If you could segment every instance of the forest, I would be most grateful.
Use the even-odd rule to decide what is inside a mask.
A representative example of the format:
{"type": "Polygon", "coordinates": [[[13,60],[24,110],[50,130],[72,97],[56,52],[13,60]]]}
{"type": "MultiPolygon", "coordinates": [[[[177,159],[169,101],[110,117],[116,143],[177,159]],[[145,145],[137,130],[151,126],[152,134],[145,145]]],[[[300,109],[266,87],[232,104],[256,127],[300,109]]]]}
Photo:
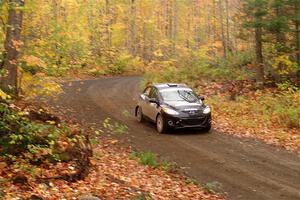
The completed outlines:
{"type": "MultiPolygon", "coordinates": [[[[258,138],[263,141],[296,152],[300,152],[300,0],[38,0],[0,0],[0,158],[0,169],[7,169],[13,175],[18,163],[23,163],[23,168],[31,169],[32,163],[57,163],[62,161],[66,151],[71,155],[84,151],[80,159],[65,159],[72,164],[77,163],[76,176],[63,174],[61,178],[66,181],[79,180],[87,176],[89,163],[93,163],[91,152],[91,141],[98,139],[98,134],[90,135],[91,130],[85,130],[77,125],[69,125],[52,115],[48,109],[40,111],[35,100],[53,98],[64,92],[60,84],[64,80],[121,76],[143,76],[141,87],[150,83],[163,82],[184,82],[206,97],[207,102],[213,107],[215,129],[233,135],[258,138]],[[11,163],[14,167],[10,167],[7,163],[11,163]]],[[[8,187],[0,173],[0,197],[10,198],[10,193],[17,192],[10,190],[5,192],[2,188],[8,187]]],[[[206,194],[212,199],[219,199],[213,194],[206,194]]]]}

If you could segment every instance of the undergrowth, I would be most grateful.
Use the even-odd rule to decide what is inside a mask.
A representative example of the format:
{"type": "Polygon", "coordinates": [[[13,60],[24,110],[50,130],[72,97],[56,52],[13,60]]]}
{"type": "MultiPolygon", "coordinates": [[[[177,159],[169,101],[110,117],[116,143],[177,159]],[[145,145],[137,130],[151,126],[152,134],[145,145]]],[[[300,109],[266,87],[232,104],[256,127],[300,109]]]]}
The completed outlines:
{"type": "Polygon", "coordinates": [[[57,127],[49,122],[44,124],[30,121],[26,115],[27,113],[11,109],[7,103],[0,103],[0,114],[1,118],[0,123],[0,141],[1,151],[0,156],[6,156],[12,158],[15,156],[24,155],[31,160],[37,161],[37,160],[51,157],[52,159],[56,160],[58,155],[52,154],[52,149],[55,149],[56,141],[64,134],[64,130],[57,127]]]}
{"type": "MultiPolygon", "coordinates": [[[[59,121],[52,121],[50,115],[42,110],[34,111],[34,116],[31,111],[22,110],[12,103],[5,102],[1,101],[0,106],[0,158],[4,158],[9,163],[28,163],[31,165],[37,165],[51,163],[75,161],[80,163],[82,158],[78,156],[74,157],[76,151],[82,151],[83,156],[89,157],[88,152],[90,150],[88,146],[90,141],[86,140],[86,134],[79,129],[75,127],[72,128],[59,121]],[[36,120],[32,118],[37,117],[36,120]]],[[[53,116],[53,120],[57,120],[59,119],[53,116]]],[[[22,164],[22,166],[26,166],[26,164],[22,164]]]]}
{"type": "Polygon", "coordinates": [[[300,108],[299,104],[300,100],[300,90],[293,91],[267,90],[258,90],[258,91],[248,94],[241,95],[237,97],[235,101],[230,101],[227,96],[222,95],[218,95],[212,96],[208,98],[208,102],[213,108],[215,112],[222,113],[222,115],[229,117],[236,120],[237,125],[243,126],[247,128],[266,127],[271,128],[279,127],[286,128],[300,128],[300,108]]]}

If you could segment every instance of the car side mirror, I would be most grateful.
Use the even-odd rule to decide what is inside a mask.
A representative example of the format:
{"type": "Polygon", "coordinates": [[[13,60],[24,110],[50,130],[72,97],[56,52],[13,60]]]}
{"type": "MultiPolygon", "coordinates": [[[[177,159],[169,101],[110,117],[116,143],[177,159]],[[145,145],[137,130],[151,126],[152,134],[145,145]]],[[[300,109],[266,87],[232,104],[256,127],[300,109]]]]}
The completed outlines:
{"type": "Polygon", "coordinates": [[[198,96],[198,98],[202,101],[204,101],[206,99],[202,96],[198,96]]]}
{"type": "Polygon", "coordinates": [[[145,100],[146,96],[145,94],[141,94],[140,97],[141,98],[144,100],[145,100]]]}
{"type": "Polygon", "coordinates": [[[153,98],[151,98],[150,97],[149,102],[152,103],[158,104],[158,103],[157,99],[153,98]]]}

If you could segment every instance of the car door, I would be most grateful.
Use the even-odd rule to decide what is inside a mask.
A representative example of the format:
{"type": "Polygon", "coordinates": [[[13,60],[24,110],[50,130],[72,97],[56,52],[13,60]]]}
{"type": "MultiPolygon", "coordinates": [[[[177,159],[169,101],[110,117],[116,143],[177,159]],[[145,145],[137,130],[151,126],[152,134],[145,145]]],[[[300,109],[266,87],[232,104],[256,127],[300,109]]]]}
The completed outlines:
{"type": "MultiPolygon", "coordinates": [[[[148,117],[154,121],[156,120],[156,118],[158,110],[158,104],[156,103],[152,103],[148,101],[147,106],[147,113],[148,117]]],[[[158,90],[154,87],[152,87],[149,95],[149,100],[151,99],[155,99],[158,103],[159,101],[159,97],[158,90]]]]}
{"type": "Polygon", "coordinates": [[[139,106],[142,108],[143,115],[147,116],[148,118],[149,116],[147,110],[148,107],[149,97],[152,87],[149,87],[145,88],[144,92],[140,96],[139,106]]]}

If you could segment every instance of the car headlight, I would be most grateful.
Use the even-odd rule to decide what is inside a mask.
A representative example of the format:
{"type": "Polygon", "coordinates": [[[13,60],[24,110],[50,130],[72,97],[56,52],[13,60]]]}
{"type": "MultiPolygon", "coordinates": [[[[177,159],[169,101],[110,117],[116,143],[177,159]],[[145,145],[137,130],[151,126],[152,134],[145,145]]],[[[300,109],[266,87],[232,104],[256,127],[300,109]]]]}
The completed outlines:
{"type": "Polygon", "coordinates": [[[203,111],[204,114],[209,114],[211,111],[210,107],[207,106],[203,111]]]}
{"type": "Polygon", "coordinates": [[[162,110],[166,113],[170,115],[179,115],[179,112],[176,111],[172,109],[167,107],[163,107],[162,110]]]}

